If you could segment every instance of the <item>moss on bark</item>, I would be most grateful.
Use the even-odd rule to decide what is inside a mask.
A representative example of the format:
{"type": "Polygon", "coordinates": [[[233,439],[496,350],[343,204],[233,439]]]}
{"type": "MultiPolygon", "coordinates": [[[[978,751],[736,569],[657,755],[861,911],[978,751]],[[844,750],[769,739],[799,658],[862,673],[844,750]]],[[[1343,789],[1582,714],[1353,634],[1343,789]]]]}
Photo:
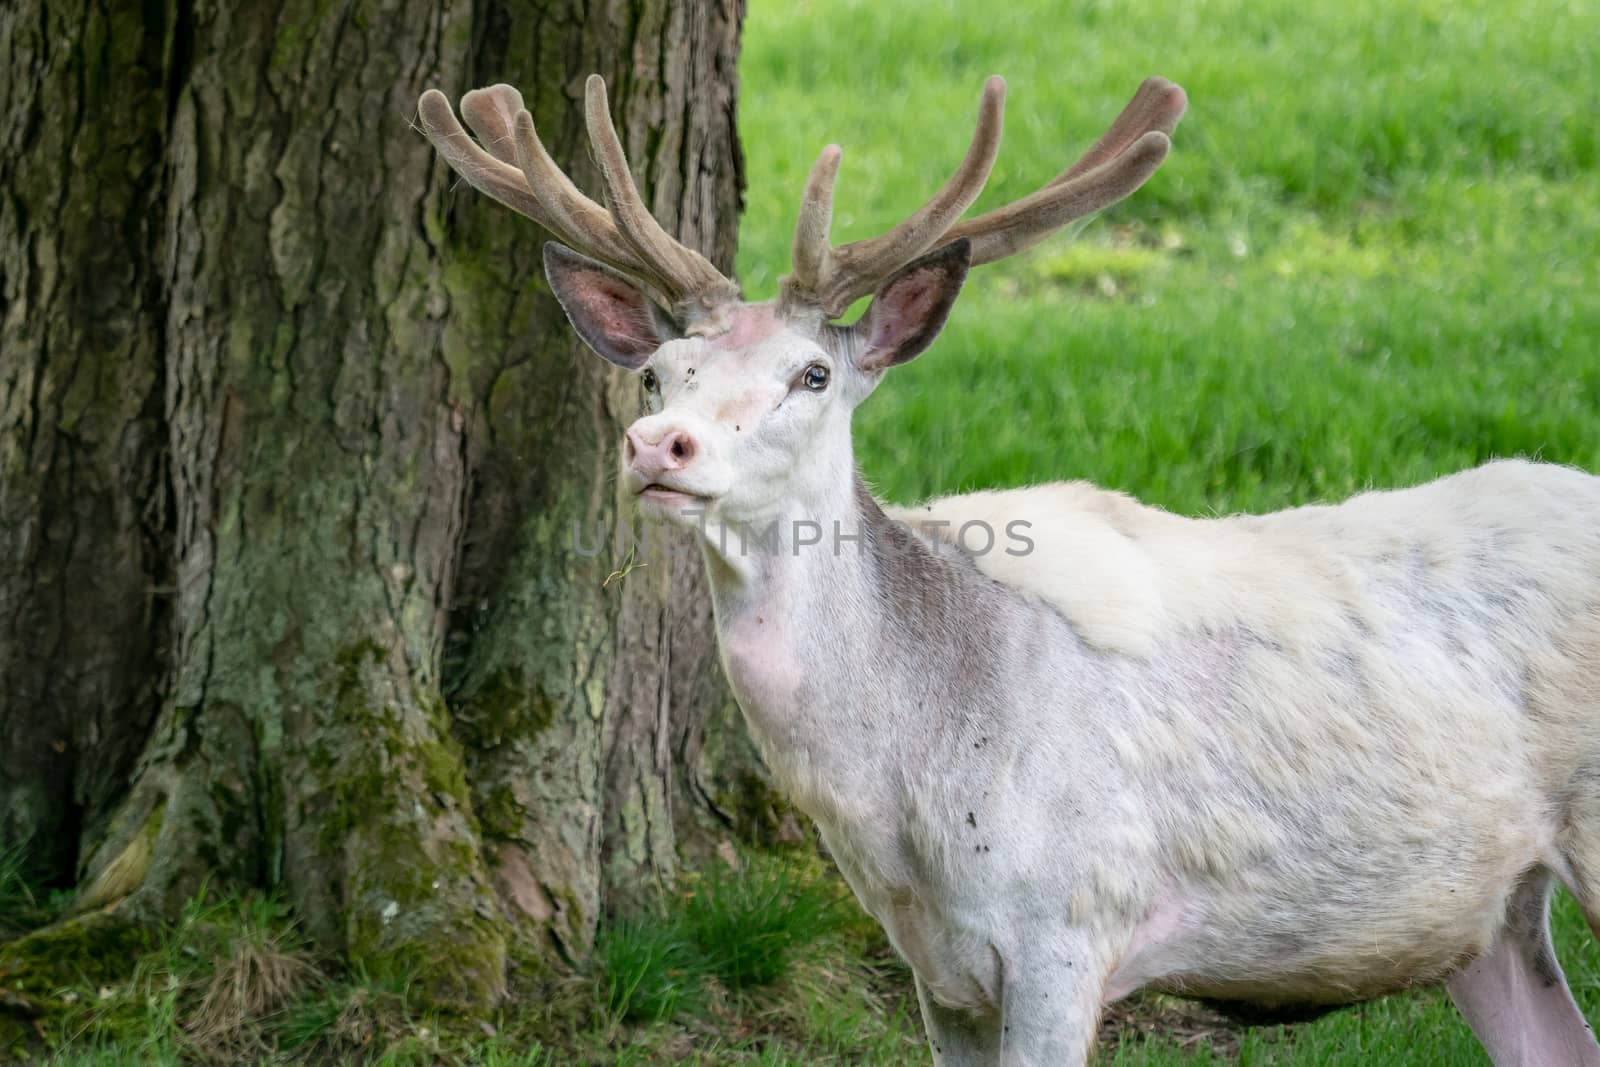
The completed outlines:
{"type": "Polygon", "coordinates": [[[138,958],[153,947],[154,941],[149,927],[113,914],[98,912],[59,922],[0,946],[0,989],[23,994],[45,1007],[64,990],[80,986],[98,987],[129,976],[138,958]]]}

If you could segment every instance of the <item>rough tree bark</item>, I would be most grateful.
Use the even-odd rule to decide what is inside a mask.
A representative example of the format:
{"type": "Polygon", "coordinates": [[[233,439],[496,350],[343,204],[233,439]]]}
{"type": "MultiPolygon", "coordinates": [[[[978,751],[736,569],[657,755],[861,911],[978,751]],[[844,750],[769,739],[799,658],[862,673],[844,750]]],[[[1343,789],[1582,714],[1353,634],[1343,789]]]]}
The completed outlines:
{"type": "Polygon", "coordinates": [[[27,10],[9,5],[0,10],[0,841],[31,840],[40,873],[68,882],[79,836],[96,831],[120,791],[154,713],[162,671],[169,546],[161,455],[163,389],[161,330],[164,313],[159,246],[171,39],[170,10],[127,12],[89,6],[27,10]]]}
{"type": "Polygon", "coordinates": [[[146,4],[113,34],[93,9],[77,24],[37,25],[45,11],[8,9],[0,277],[6,294],[0,391],[0,665],[7,671],[0,706],[0,843],[30,835],[58,881],[78,880],[77,909],[166,916],[204,884],[279,889],[319,941],[373,971],[402,970],[438,999],[482,1004],[503,992],[510,945],[581,958],[603,908],[646,904],[679,860],[762,808],[761,783],[718,678],[698,559],[683,551],[606,585],[613,559],[586,550],[619,516],[612,447],[638,406],[637,386],[580,352],[537,271],[543,233],[455,183],[410,124],[418,92],[508,81],[523,87],[548,145],[579,181],[594,187],[577,105],[584,74],[606,74],[626,144],[659,218],[728,268],[743,181],[734,110],[741,3],[664,0],[353,4],[181,2],[167,12],[146,4]]]}

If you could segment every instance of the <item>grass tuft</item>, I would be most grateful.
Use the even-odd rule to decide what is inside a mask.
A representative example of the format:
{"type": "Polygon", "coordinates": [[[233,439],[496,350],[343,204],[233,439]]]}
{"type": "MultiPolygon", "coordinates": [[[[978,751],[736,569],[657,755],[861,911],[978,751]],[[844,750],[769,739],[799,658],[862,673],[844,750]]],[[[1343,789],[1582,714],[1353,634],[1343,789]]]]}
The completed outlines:
{"type": "Polygon", "coordinates": [[[715,996],[712,986],[736,995],[776,983],[788,973],[794,962],[838,933],[846,925],[842,886],[801,862],[786,856],[753,855],[743,858],[735,870],[719,862],[690,883],[661,916],[630,919],[600,931],[595,956],[599,978],[598,990],[604,1014],[615,1022],[665,1020],[681,1013],[704,1013],[715,996]]]}
{"type": "Polygon", "coordinates": [[[599,971],[599,993],[605,1014],[614,1021],[654,1022],[668,1019],[680,1011],[694,1011],[703,1004],[706,967],[679,922],[670,920],[628,920],[601,932],[597,939],[595,961],[599,971]]]}
{"type": "Polygon", "coordinates": [[[751,856],[737,872],[715,863],[687,897],[683,918],[685,928],[710,972],[735,992],[772,984],[784,975],[795,956],[836,933],[843,924],[840,886],[778,856],[751,856]]]}
{"type": "Polygon", "coordinates": [[[316,1057],[341,1058],[390,1049],[408,1037],[412,1027],[409,985],[396,980],[376,979],[359,970],[344,979],[326,984],[312,995],[300,999],[285,1010],[278,1037],[283,1048],[302,1060],[316,1057]]]}
{"type": "Polygon", "coordinates": [[[211,950],[211,974],[203,982],[197,1003],[183,1022],[189,1047],[218,1059],[251,1051],[265,1051],[270,1047],[260,1032],[262,1023],[280,1014],[288,1004],[321,984],[322,976],[309,952],[302,946],[284,910],[273,901],[243,904],[228,936],[211,950]]]}

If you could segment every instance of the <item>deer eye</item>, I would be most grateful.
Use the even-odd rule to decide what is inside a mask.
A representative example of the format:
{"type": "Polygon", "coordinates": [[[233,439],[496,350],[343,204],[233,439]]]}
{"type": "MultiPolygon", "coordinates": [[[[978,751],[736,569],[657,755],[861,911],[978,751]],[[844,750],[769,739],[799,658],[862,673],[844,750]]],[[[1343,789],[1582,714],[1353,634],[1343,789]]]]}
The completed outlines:
{"type": "Polygon", "coordinates": [[[819,392],[826,388],[829,378],[829,373],[826,367],[818,363],[813,363],[802,372],[801,379],[803,384],[809,389],[815,392],[819,392]]]}
{"type": "Polygon", "coordinates": [[[646,368],[642,374],[642,382],[645,389],[648,393],[656,393],[659,384],[656,375],[653,370],[646,368]]]}

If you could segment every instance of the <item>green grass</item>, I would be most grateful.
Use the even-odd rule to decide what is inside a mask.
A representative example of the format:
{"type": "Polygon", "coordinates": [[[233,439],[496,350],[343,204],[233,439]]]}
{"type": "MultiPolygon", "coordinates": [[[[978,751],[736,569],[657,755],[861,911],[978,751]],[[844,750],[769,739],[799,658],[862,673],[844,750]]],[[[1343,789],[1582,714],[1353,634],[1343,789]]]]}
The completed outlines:
{"type": "Polygon", "coordinates": [[[687,875],[659,913],[602,929],[596,948],[592,979],[599,1006],[588,1029],[565,1042],[566,1055],[584,1062],[628,1064],[673,1062],[712,1065],[892,1064],[925,1062],[924,1045],[908,971],[892,954],[879,927],[860,911],[835,873],[812,856],[792,852],[775,855],[749,854],[735,871],[716,861],[697,875],[687,875]]]}
{"type": "MultiPolygon", "coordinates": [[[[1264,510],[1428,479],[1501,455],[1524,455],[1600,469],[1600,4],[1557,0],[1436,0],[1070,2],[754,0],[747,20],[740,111],[749,185],[739,273],[753,299],[771,295],[782,272],[803,175],[824,143],[842,144],[835,242],[877,234],[917,206],[947,176],[966,146],[982,78],[997,72],[1009,79],[1006,140],[980,211],[1019,196],[1059,171],[1103,129],[1145,75],[1159,72],[1186,87],[1191,101],[1171,158],[1144,189],[1080,231],[973,274],[941,340],[918,361],[893,373],[856,419],[860,464],[882,494],[900,501],[973,488],[1082,477],[1189,515],[1264,510]]],[[[1439,991],[1392,998],[1300,1027],[1244,1035],[1239,1062],[1266,1065],[1482,1065],[1487,1061],[1439,991]]],[[[1600,954],[1565,899],[1556,926],[1568,977],[1591,1019],[1600,1019],[1600,954]]],[[[1210,1053],[1158,1041],[1128,1043],[1101,1060],[1124,1065],[1210,1063],[1210,1053]]]]}
{"type": "Polygon", "coordinates": [[[755,3],[748,21],[741,107],[750,185],[739,266],[753,296],[775,290],[805,169],[826,141],[844,145],[835,239],[876,233],[921,202],[961,157],[983,75],[1004,72],[1010,82],[1007,135],[983,208],[1022,194],[1056,172],[1102,130],[1144,75],[1158,71],[1186,86],[1192,103],[1168,163],[1145,188],[1071,239],[1061,238],[1025,257],[975,271],[941,341],[918,362],[895,373],[857,418],[861,464],[881,491],[892,498],[1081,476],[1187,513],[1269,509],[1375,486],[1405,485],[1498,455],[1525,454],[1600,468],[1600,288],[1592,284],[1600,224],[1596,110],[1600,102],[1600,7],[1574,3],[1192,3],[1168,0],[1145,4],[755,3]]]}
{"type": "Polygon", "coordinates": [[[556,976],[537,963],[513,967],[511,997],[490,1017],[463,1016],[427,1006],[404,981],[352,973],[308,948],[287,908],[271,898],[192,899],[172,926],[130,934],[106,916],[78,935],[58,925],[32,933],[50,939],[43,970],[9,970],[13,957],[0,958],[1,992],[0,1027],[0,1061],[90,1067],[138,1063],[164,1067],[198,1063],[370,1065],[374,1067],[543,1067],[655,1063],[768,1064],[919,1062],[923,1045],[906,970],[892,957],[880,930],[855,907],[834,872],[814,856],[794,851],[744,856],[735,871],[718,859],[705,872],[686,874],[656,913],[603,928],[586,972],[556,976]]]}
{"type": "Polygon", "coordinates": [[[734,992],[773,984],[788,971],[796,953],[831,936],[841,925],[840,905],[844,903],[840,885],[808,876],[805,870],[790,863],[761,858],[737,873],[713,864],[688,897],[684,911],[684,927],[710,972],[734,992]]]}
{"type": "Polygon", "coordinates": [[[705,967],[679,921],[664,921],[650,918],[624,921],[599,932],[595,950],[604,1013],[618,1022],[630,1021],[657,1022],[669,1019],[682,1010],[693,1010],[702,999],[705,967]]]}
{"type": "Polygon", "coordinates": [[[790,973],[797,961],[820,944],[832,945],[854,912],[838,879],[819,872],[816,864],[760,854],[749,856],[737,872],[715,862],[698,876],[687,876],[663,914],[626,920],[601,930],[596,942],[595,961],[604,1016],[616,1022],[665,1020],[681,1013],[702,1013],[711,997],[710,984],[735,995],[771,986],[790,973]]]}
{"type": "Polygon", "coordinates": [[[51,1063],[138,1062],[169,1065],[181,1062],[252,1060],[274,1047],[266,1032],[288,1005],[316,990],[324,981],[282,904],[263,898],[210,900],[198,898],[187,903],[175,924],[153,936],[144,954],[102,959],[93,975],[82,974],[58,988],[40,991],[39,1001],[51,1010],[41,1016],[40,1035],[60,1051],[51,1063]]]}

